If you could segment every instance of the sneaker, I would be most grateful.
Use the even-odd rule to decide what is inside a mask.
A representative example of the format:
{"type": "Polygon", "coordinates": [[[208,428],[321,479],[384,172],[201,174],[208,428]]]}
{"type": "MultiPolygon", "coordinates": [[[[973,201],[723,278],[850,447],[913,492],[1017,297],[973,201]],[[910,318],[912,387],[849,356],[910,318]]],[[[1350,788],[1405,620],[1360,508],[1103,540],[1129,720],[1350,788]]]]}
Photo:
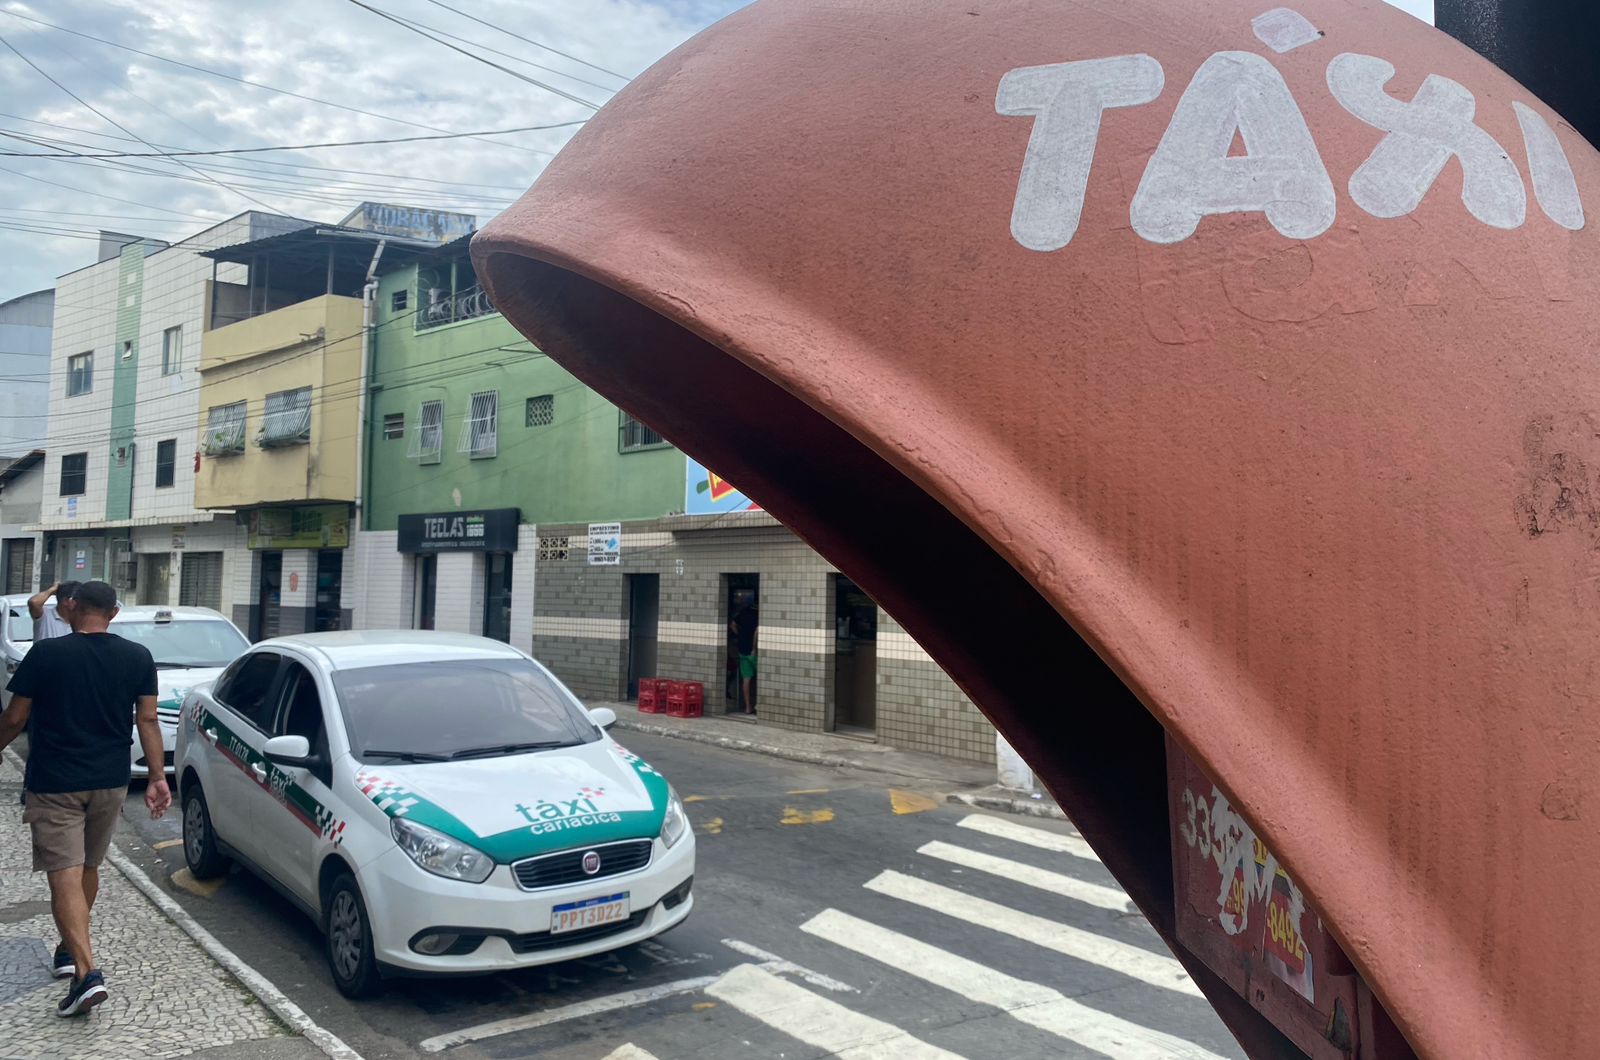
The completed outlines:
{"type": "Polygon", "coordinates": [[[106,1000],[108,995],[102,973],[96,969],[80,979],[75,979],[69,993],[58,1003],[57,1010],[59,1016],[68,1017],[87,1012],[91,1008],[106,1000]]]}
{"type": "Polygon", "coordinates": [[[58,947],[53,957],[53,976],[57,979],[75,978],[77,971],[74,959],[69,951],[64,947],[58,947]]]}

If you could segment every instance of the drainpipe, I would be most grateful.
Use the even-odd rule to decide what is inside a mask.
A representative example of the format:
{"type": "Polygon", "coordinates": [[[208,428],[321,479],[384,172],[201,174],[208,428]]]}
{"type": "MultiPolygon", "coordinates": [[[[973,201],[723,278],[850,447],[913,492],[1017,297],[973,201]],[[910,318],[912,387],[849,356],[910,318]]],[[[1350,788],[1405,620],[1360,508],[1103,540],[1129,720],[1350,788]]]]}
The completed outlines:
{"type": "Polygon", "coordinates": [[[387,241],[381,238],[376,246],[367,271],[362,296],[362,325],[358,399],[358,433],[356,439],[356,465],[358,480],[356,487],[356,525],[359,530],[367,527],[366,509],[363,490],[367,480],[367,433],[369,429],[369,367],[373,351],[373,318],[377,287],[376,272],[387,241]]]}

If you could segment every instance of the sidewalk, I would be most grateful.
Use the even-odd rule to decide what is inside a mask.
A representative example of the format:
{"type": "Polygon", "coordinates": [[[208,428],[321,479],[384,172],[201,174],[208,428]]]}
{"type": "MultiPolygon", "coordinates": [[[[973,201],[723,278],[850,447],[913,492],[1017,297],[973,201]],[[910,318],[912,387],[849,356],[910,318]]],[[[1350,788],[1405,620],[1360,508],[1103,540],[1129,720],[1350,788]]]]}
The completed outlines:
{"type": "Polygon", "coordinates": [[[1036,796],[997,786],[995,767],[931,754],[899,750],[867,740],[829,733],[798,732],[766,725],[739,715],[681,718],[639,711],[636,702],[594,702],[587,706],[611,708],[619,718],[615,728],[686,740],[820,766],[872,771],[908,779],[931,792],[943,793],[947,800],[990,810],[1065,820],[1065,815],[1046,794],[1036,796]]]}
{"type": "Polygon", "coordinates": [[[51,960],[58,936],[49,908],[45,875],[31,873],[31,844],[19,801],[23,779],[10,754],[0,760],[0,994],[0,1057],[17,1060],[71,1057],[75,1060],[120,1060],[137,1057],[196,1057],[208,1060],[322,1060],[328,1053],[293,1031],[159,909],[109,860],[101,869],[101,891],[94,910],[93,937],[111,996],[85,1017],[59,1018],[54,1009],[68,985],[51,977],[51,960]]]}

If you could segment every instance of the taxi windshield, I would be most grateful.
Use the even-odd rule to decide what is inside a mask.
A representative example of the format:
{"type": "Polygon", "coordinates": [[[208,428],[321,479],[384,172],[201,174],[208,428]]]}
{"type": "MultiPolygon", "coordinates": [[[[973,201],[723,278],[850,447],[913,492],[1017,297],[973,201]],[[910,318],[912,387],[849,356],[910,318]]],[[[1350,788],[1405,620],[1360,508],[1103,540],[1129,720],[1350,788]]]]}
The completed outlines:
{"type": "Polygon", "coordinates": [[[601,736],[578,702],[542,668],[523,659],[459,659],[357,668],[333,672],[333,676],[353,754],[363,761],[433,761],[520,753],[597,741],[601,736]]]}
{"type": "Polygon", "coordinates": [[[110,628],[111,632],[142,645],[150,651],[158,669],[175,668],[222,667],[244,652],[249,644],[235,627],[221,619],[209,620],[185,620],[160,622],[145,620],[115,621],[110,628]]]}

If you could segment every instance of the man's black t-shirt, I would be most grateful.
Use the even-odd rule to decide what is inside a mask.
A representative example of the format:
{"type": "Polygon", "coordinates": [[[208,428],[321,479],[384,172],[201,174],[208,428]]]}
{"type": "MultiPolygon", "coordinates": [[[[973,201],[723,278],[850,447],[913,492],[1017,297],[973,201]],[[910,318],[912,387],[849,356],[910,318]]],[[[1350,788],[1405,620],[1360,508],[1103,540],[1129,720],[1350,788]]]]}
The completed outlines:
{"type": "Polygon", "coordinates": [[[111,633],[75,634],[33,643],[7,687],[12,694],[32,698],[25,789],[40,794],[95,790],[126,786],[130,778],[130,753],[137,698],[157,694],[157,673],[149,649],[111,633]]]}

